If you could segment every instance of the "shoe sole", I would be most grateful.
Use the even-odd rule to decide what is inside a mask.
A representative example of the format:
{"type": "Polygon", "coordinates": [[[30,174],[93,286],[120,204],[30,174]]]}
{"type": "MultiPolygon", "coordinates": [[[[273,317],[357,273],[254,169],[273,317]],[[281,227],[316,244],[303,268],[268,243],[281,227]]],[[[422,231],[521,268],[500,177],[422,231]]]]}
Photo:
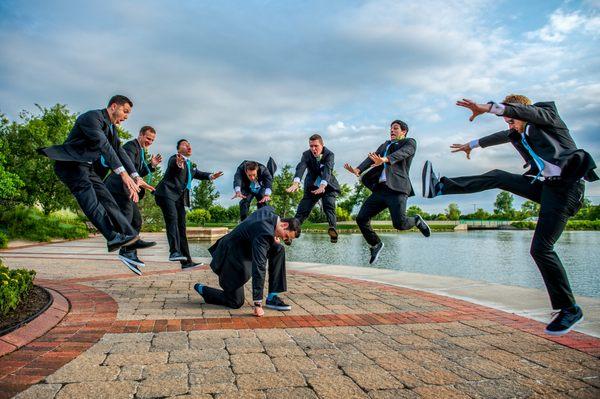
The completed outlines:
{"type": "Polygon", "coordinates": [[[120,258],[119,258],[129,269],[137,275],[140,276],[142,275],[142,272],[133,265],[126,261],[120,258]]]}
{"type": "Polygon", "coordinates": [[[182,266],[181,269],[184,270],[192,269],[198,267],[202,266],[205,264],[201,262],[197,264],[197,265],[185,267],[182,266]]]}
{"type": "Polygon", "coordinates": [[[546,328],[544,332],[549,335],[554,336],[561,336],[566,334],[572,330],[577,324],[584,320],[584,319],[583,315],[579,320],[572,324],[568,329],[560,331],[548,331],[546,328]]]}
{"type": "Polygon", "coordinates": [[[385,246],[383,242],[382,241],[382,246],[378,252],[377,253],[375,257],[370,263],[371,264],[372,264],[376,263],[384,247],[385,246]]]}
{"type": "Polygon", "coordinates": [[[338,239],[338,234],[336,230],[332,228],[331,227],[328,231],[328,236],[329,234],[331,243],[337,243],[338,239]]]}
{"type": "Polygon", "coordinates": [[[138,241],[140,238],[141,237],[137,236],[136,237],[126,242],[115,246],[111,248],[109,246],[108,251],[109,252],[113,252],[122,247],[126,247],[138,241]]]}
{"type": "Polygon", "coordinates": [[[430,186],[432,169],[432,165],[430,161],[426,161],[423,171],[422,176],[423,182],[423,193],[422,193],[424,198],[431,198],[430,192],[431,188],[430,186]]]}
{"type": "Polygon", "coordinates": [[[182,256],[183,257],[169,258],[169,261],[183,261],[187,260],[187,258],[182,256]]]}
{"type": "Polygon", "coordinates": [[[424,224],[426,228],[426,230],[423,230],[419,229],[424,236],[426,237],[430,237],[431,233],[431,229],[427,223],[421,218],[420,222],[424,224]]]}
{"type": "Polygon", "coordinates": [[[270,309],[281,311],[289,311],[291,310],[291,306],[280,306],[264,304],[266,305],[264,306],[270,309]]]}
{"type": "Polygon", "coordinates": [[[121,261],[126,262],[128,262],[138,267],[145,267],[145,264],[142,262],[138,262],[134,260],[128,258],[122,255],[118,255],[118,257],[121,261]]]}

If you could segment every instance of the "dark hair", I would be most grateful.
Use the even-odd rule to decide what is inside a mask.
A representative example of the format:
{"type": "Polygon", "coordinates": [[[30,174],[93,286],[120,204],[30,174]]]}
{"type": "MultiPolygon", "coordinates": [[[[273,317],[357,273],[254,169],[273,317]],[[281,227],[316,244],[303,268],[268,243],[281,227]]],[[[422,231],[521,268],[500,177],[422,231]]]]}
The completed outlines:
{"type": "Polygon", "coordinates": [[[144,134],[148,131],[150,131],[152,133],[156,134],[156,132],[154,128],[150,126],[144,126],[140,129],[139,134],[144,134]]]}
{"type": "Polygon", "coordinates": [[[397,124],[401,126],[400,127],[402,131],[406,131],[408,134],[409,129],[407,124],[404,122],[400,120],[395,120],[390,124],[390,128],[393,124],[397,124]]]}
{"type": "Polygon", "coordinates": [[[288,223],[288,228],[287,226],[286,230],[295,232],[295,238],[296,238],[300,237],[301,233],[301,224],[298,218],[284,218],[280,220],[283,222],[288,223]]]}
{"type": "Polygon", "coordinates": [[[245,169],[246,171],[250,170],[254,170],[258,169],[258,163],[254,161],[246,161],[245,164],[245,169]]]}
{"type": "Polygon", "coordinates": [[[127,103],[128,104],[132,107],[133,107],[133,103],[128,97],[121,95],[115,95],[109,100],[108,104],[108,108],[109,107],[114,103],[121,106],[127,103]]]}
{"type": "Polygon", "coordinates": [[[323,146],[323,141],[322,137],[318,134],[314,134],[309,137],[309,141],[313,141],[318,140],[323,146]]]}
{"type": "Polygon", "coordinates": [[[185,141],[186,142],[190,143],[189,142],[187,139],[181,139],[177,141],[176,149],[179,149],[180,144],[185,141]]]}

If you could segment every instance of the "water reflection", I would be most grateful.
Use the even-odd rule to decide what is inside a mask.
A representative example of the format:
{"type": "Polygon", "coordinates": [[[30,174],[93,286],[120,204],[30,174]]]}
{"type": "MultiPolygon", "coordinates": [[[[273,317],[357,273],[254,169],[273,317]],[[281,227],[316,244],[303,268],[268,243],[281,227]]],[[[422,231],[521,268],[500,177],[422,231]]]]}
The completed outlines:
{"type": "MultiPolygon", "coordinates": [[[[459,277],[489,282],[537,288],[544,288],[541,276],[529,254],[532,231],[472,231],[465,233],[435,233],[427,239],[417,233],[380,234],[385,246],[376,267],[429,274],[459,277]]],[[[587,232],[573,231],[564,233],[555,248],[563,262],[575,293],[588,296],[600,297],[600,277],[598,266],[600,255],[600,232],[587,232]]],[[[369,256],[368,246],[359,234],[341,234],[337,244],[331,244],[325,234],[303,233],[301,238],[295,241],[291,247],[286,247],[288,260],[333,264],[339,264],[372,267],[368,264],[369,256]]],[[[209,256],[207,250],[209,243],[189,243],[193,256],[209,256]]]]}

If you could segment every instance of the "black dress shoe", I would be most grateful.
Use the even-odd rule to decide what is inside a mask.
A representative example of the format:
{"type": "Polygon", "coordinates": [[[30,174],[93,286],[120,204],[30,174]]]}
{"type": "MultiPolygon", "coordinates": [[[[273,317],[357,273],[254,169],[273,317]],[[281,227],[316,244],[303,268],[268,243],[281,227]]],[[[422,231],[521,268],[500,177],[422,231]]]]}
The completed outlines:
{"type": "Polygon", "coordinates": [[[119,259],[125,262],[126,261],[138,267],[144,267],[145,263],[138,258],[136,253],[132,251],[133,252],[123,252],[118,255],[119,259]]]}
{"type": "Polygon", "coordinates": [[[139,236],[135,235],[125,235],[120,233],[116,233],[115,237],[107,242],[108,252],[112,252],[118,249],[123,246],[128,246],[139,240],[139,236]]]}
{"type": "Polygon", "coordinates": [[[383,242],[380,242],[374,246],[370,247],[371,257],[369,263],[372,264],[376,262],[384,246],[383,242]]]}
{"type": "Polygon", "coordinates": [[[182,270],[183,270],[195,267],[204,265],[204,263],[200,262],[189,262],[187,263],[183,263],[181,266],[182,270]]]}
{"type": "Polygon", "coordinates": [[[141,276],[142,274],[141,270],[139,269],[137,265],[135,265],[132,261],[127,258],[122,256],[123,255],[119,255],[119,259],[133,272],[138,275],[141,276]]]}
{"type": "Polygon", "coordinates": [[[422,182],[423,198],[433,198],[439,195],[438,188],[440,182],[433,170],[431,161],[426,161],[423,168],[422,175],[422,182]]]}
{"type": "Polygon", "coordinates": [[[421,232],[425,237],[429,237],[431,235],[431,231],[430,228],[420,215],[416,215],[415,218],[415,225],[421,232]]]}
{"type": "Polygon", "coordinates": [[[125,250],[130,251],[138,249],[148,248],[156,245],[157,243],[153,241],[145,241],[141,239],[137,240],[134,244],[127,247],[125,250]]]}
{"type": "Polygon", "coordinates": [[[338,239],[338,234],[337,230],[333,227],[330,227],[328,230],[328,234],[330,237],[330,242],[333,243],[337,243],[338,239]]]}
{"type": "Polygon", "coordinates": [[[171,253],[169,257],[169,261],[187,261],[187,257],[183,256],[182,254],[178,252],[173,252],[175,253],[171,253]]]}

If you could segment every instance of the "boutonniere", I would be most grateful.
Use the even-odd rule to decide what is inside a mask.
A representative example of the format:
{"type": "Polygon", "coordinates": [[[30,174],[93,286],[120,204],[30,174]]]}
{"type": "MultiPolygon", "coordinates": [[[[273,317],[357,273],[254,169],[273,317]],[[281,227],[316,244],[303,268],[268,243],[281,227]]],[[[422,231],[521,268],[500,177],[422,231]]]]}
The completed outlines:
{"type": "Polygon", "coordinates": [[[197,164],[195,163],[191,163],[191,165],[192,169],[196,169],[197,168],[197,164]]]}

